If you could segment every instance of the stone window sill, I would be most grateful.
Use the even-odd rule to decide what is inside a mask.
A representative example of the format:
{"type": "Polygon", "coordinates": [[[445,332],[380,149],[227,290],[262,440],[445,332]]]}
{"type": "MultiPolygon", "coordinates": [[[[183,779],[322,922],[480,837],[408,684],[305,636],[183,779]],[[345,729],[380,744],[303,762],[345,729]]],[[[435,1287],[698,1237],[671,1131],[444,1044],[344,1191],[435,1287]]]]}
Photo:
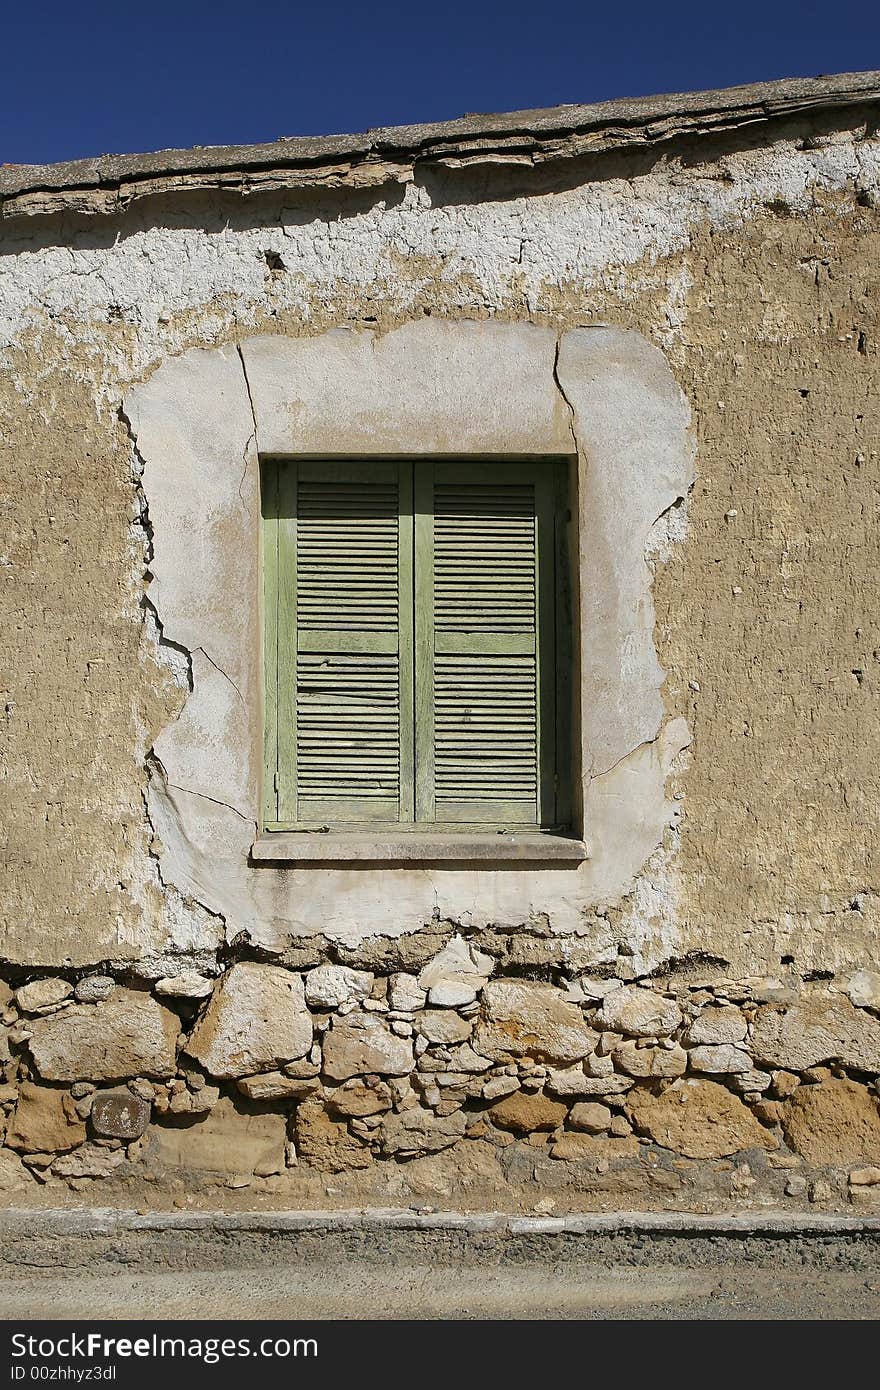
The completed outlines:
{"type": "Polygon", "coordinates": [[[587,846],[583,840],[558,833],[533,831],[452,833],[428,832],[296,832],[278,831],[259,834],[251,848],[251,859],[255,864],[404,862],[413,863],[560,863],[577,864],[590,857],[587,846]]]}

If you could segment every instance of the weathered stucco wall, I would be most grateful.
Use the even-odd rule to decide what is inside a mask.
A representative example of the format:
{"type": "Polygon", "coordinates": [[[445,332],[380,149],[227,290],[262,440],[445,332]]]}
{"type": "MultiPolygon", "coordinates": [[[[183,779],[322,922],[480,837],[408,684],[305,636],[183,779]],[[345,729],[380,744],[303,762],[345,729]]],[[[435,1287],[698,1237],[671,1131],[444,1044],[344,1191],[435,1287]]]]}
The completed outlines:
{"type": "MultiPolygon", "coordinates": [[[[12,218],[0,231],[0,440],[3,661],[0,958],[13,985],[51,968],[71,981],[98,965],[137,987],[197,966],[201,999],[222,967],[270,954],[292,973],[332,960],[372,971],[419,970],[459,930],[504,973],[564,981],[587,969],[616,980],[693,978],[699,1007],[742,1003],[750,1031],[759,1007],[838,1007],[874,1027],[880,988],[874,969],[880,910],[878,716],[878,624],[880,142],[862,116],[816,114],[756,135],[708,135],[655,150],[526,166],[434,169],[365,189],[162,195],[96,220],[74,214],[12,218]],[[256,441],[240,350],[278,336],[305,346],[340,328],[392,344],[394,332],[428,320],[529,326],[559,348],[558,375],[580,434],[583,519],[608,475],[589,467],[597,398],[582,412],[564,377],[566,342],[652,343],[689,408],[697,461],[693,487],[675,477],[648,538],[655,655],[663,703],[640,739],[622,741],[623,758],[657,759],[660,728],[679,733],[666,757],[665,809],[633,871],[590,891],[566,888],[596,870],[532,877],[525,895],[503,874],[385,869],[382,880],[351,869],[321,882],[260,870],[279,886],[266,909],[217,878],[228,839],[223,808],[201,805],[200,825],[216,815],[212,853],[187,875],[183,798],[212,794],[187,756],[235,719],[258,680],[257,649],[232,639],[238,609],[210,644],[197,584],[164,629],[170,531],[189,528],[194,578],[207,548],[241,535],[203,528],[198,471],[228,452],[232,420],[238,472],[223,467],[226,513],[254,514],[256,441]],[[172,742],[178,774],[155,793],[172,742]],[[172,382],[147,429],[143,409],[172,382]],[[151,488],[150,470],[164,467],[163,487],[151,488]]],[[[802,1049],[758,1033],[746,1060],[802,1073],[835,1058],[843,1087],[877,1076],[873,1052],[839,1040],[860,1028],[849,1015],[821,1024],[822,1044],[802,1049]]],[[[759,1082],[749,1094],[765,1127],[779,1123],[787,1081],[759,1082]]],[[[254,791],[253,762],[245,758],[225,769],[240,798],[243,842],[254,791]]],[[[27,1008],[8,1005],[13,1051],[30,1047],[27,1008]]],[[[596,747],[612,759],[610,700],[596,747]]],[[[83,1003],[57,998],[48,1009],[97,1009],[87,989],[83,1003]]],[[[685,1008],[675,1046],[696,1047],[685,1008]]],[[[242,583],[256,585],[255,553],[247,554],[242,583]]],[[[639,794],[613,799],[629,815],[639,794]]],[[[183,1007],[183,1032],[200,1004],[183,1007]]]]}
{"type": "Polygon", "coordinates": [[[534,174],[435,172],[425,182],[359,194],[303,193],[242,203],[195,199],[139,208],[106,224],[14,220],[3,235],[2,287],[5,617],[11,628],[5,697],[3,952],[10,960],[83,963],[217,941],[223,925],[162,889],[143,801],[146,753],[183,706],[188,661],[144,627],[142,499],[121,401],[126,389],[193,345],[212,347],[263,331],[310,336],[332,325],[386,329],[425,314],[540,322],[558,331],[600,319],[639,331],[662,347],[691,405],[699,444],[698,480],[690,503],[669,515],[678,546],[658,538],[657,637],[669,716],[686,718],[695,736],[681,784],[683,822],[634,893],[595,923],[599,958],[618,940],[648,963],[696,949],[770,969],[789,953],[808,969],[860,963],[871,939],[877,879],[870,825],[877,775],[868,753],[875,716],[871,603],[876,456],[876,143],[862,131],[834,130],[756,148],[707,148],[696,166],[672,159],[534,174]]]}

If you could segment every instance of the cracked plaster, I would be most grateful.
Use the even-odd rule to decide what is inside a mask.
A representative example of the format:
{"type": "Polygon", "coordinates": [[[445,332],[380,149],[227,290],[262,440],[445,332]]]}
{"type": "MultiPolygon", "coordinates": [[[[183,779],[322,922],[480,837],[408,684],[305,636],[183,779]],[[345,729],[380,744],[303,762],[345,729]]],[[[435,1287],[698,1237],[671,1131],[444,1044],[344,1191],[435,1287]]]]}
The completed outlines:
{"type": "MultiPolygon", "coordinates": [[[[158,878],[141,805],[144,758],[202,657],[177,651],[140,604],[144,538],[138,505],[130,518],[129,442],[116,417],[121,395],[166,359],[255,330],[301,334],[376,316],[384,329],[419,314],[527,317],[562,328],[599,315],[637,326],[666,349],[694,408],[703,461],[692,502],[666,510],[648,539],[669,713],[686,714],[695,742],[669,769],[686,814],[647,862],[622,910],[589,926],[597,960],[623,945],[640,971],[678,951],[710,950],[740,968],[777,969],[781,953],[802,968],[854,968],[873,959],[877,925],[872,696],[876,642],[869,603],[877,534],[870,522],[876,465],[876,221],[880,144],[862,117],[818,115],[729,140],[713,138],[545,170],[485,169],[470,176],[424,170],[404,189],[330,192],[162,197],[86,222],[34,216],[4,225],[0,254],[0,450],[9,476],[13,522],[0,556],[12,650],[5,723],[4,896],[0,952],[11,960],[59,964],[215,947],[220,920],[158,878]],[[266,252],[281,256],[284,273],[267,271],[266,252]]],[[[364,884],[336,885],[341,916],[357,923],[364,884]]],[[[154,801],[154,822],[167,845],[180,822],[154,801]]]]}
{"type": "Polygon", "coordinates": [[[660,351],[635,332],[597,325],[562,335],[532,325],[421,320],[386,334],[338,330],[312,338],[257,337],[232,348],[193,351],[167,363],[126,398],[125,408],[144,468],[143,481],[154,538],[151,596],[166,639],[191,651],[191,690],[179,717],[156,738],[149,795],[151,818],[162,845],[161,878],[224,919],[228,936],[280,951],[291,936],[318,932],[350,943],[374,935],[399,935],[440,917],[480,925],[520,925],[542,914],[553,932],[583,931],[587,912],[624,896],[675,818],[663,787],[671,762],[690,739],[684,719],[663,722],[661,669],[653,645],[654,618],[645,548],[656,518],[685,494],[694,476],[688,407],[660,351]],[[248,853],[259,817],[262,722],[260,661],[259,450],[267,455],[476,454],[489,457],[570,455],[576,445],[578,461],[583,800],[591,859],[576,870],[480,868],[278,868],[248,865],[248,853]]]}

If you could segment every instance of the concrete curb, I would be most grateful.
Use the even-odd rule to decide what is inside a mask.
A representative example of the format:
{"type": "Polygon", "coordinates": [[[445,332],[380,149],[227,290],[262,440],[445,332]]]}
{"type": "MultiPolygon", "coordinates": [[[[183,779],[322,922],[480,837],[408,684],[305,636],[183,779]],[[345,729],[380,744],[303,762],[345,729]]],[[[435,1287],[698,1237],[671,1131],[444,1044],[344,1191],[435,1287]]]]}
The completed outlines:
{"type": "Polygon", "coordinates": [[[880,1235],[880,1218],[806,1212],[707,1214],[668,1212],[636,1212],[527,1216],[493,1212],[468,1213],[417,1209],[379,1208],[326,1211],[297,1210],[268,1212],[159,1212],[143,1215],[132,1209],[100,1207],[31,1209],[14,1207],[0,1210],[0,1237],[13,1238],[19,1235],[97,1236],[141,1232],[238,1232],[271,1233],[370,1231],[423,1231],[528,1236],[645,1234],[693,1236],[791,1236],[880,1235]]]}

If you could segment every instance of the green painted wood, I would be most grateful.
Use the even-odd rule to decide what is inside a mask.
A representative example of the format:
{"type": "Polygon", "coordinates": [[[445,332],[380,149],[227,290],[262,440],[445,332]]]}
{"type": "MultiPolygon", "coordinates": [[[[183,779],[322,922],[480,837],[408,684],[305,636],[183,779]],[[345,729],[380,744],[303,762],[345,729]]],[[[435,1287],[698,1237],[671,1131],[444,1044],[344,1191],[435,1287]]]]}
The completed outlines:
{"type": "Polygon", "coordinates": [[[298,463],[279,461],[277,465],[278,532],[278,774],[278,816],[281,821],[297,822],[296,791],[296,670],[297,631],[297,514],[298,463]]]}
{"type": "Polygon", "coordinates": [[[485,798],[467,801],[443,800],[442,807],[445,823],[459,827],[463,824],[472,824],[483,829],[491,827],[501,830],[535,825],[534,801],[527,803],[501,798],[492,801],[490,810],[485,798]]]}
{"type": "MultiPolygon", "coordinates": [[[[535,824],[547,813],[540,799],[548,772],[538,729],[540,719],[550,719],[553,750],[553,468],[542,464],[504,464],[425,461],[416,464],[417,522],[416,566],[417,602],[416,718],[418,762],[417,781],[424,785],[417,806],[418,818],[453,822],[535,824]],[[550,674],[550,695],[539,702],[541,655],[550,674]],[[547,605],[546,631],[539,640],[539,603],[547,605]]],[[[552,787],[552,750],[549,769],[552,787]]]]}
{"type": "Polygon", "coordinates": [[[536,518],[535,559],[537,574],[537,603],[536,612],[537,642],[538,716],[537,725],[538,747],[538,822],[544,825],[554,825],[557,820],[556,793],[556,713],[558,681],[556,655],[556,578],[555,569],[556,547],[555,522],[556,481],[554,468],[549,467],[539,471],[535,481],[536,518]]]}
{"type": "Polygon", "coordinates": [[[575,672],[574,667],[574,597],[572,577],[576,531],[571,524],[576,499],[572,465],[566,460],[559,460],[555,467],[555,579],[556,674],[555,685],[556,715],[555,802],[556,821],[561,826],[571,826],[573,814],[574,765],[573,725],[575,672]]]}
{"type": "Polygon", "coordinates": [[[261,477],[263,586],[264,755],[262,797],[264,821],[275,821],[278,816],[277,774],[278,770],[278,606],[279,599],[278,516],[278,470],[273,460],[263,466],[261,477]]]}
{"type": "Polygon", "coordinates": [[[265,735],[265,823],[275,828],[319,828],[353,824],[521,826],[569,823],[571,589],[567,571],[567,479],[563,463],[312,461],[267,466],[264,533],[266,730],[265,735]]]}
{"type": "Polygon", "coordinates": [[[406,541],[406,523],[401,520],[401,489],[406,503],[410,467],[393,462],[299,462],[279,463],[281,504],[280,535],[279,712],[279,822],[287,824],[394,821],[399,818],[401,789],[412,766],[411,747],[404,753],[400,742],[411,726],[412,686],[401,658],[401,610],[406,634],[412,605],[410,561],[401,562],[401,534],[406,541]]]}
{"type": "Polygon", "coordinates": [[[415,816],[418,823],[433,823],[435,819],[434,776],[434,684],[433,505],[434,465],[431,461],[418,461],[414,466],[414,501],[415,523],[414,550],[414,684],[415,702],[414,735],[415,763],[415,816]]]}
{"type": "Polygon", "coordinates": [[[415,540],[414,531],[414,477],[412,464],[402,462],[398,467],[399,511],[398,536],[399,611],[398,638],[399,688],[399,797],[398,821],[405,823],[412,822],[415,816],[415,770],[416,766],[414,690],[415,590],[414,561],[415,540]]]}

